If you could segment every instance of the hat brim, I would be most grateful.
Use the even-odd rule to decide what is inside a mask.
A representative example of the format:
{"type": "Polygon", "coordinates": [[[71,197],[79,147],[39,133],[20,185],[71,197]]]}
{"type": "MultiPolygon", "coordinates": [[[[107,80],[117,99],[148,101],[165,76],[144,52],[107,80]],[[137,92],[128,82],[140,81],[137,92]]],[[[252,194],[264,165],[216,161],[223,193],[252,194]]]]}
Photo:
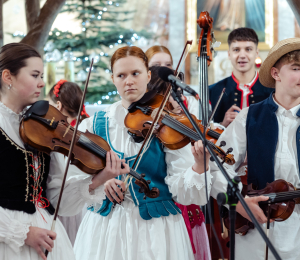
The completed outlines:
{"type": "Polygon", "coordinates": [[[292,51],[299,50],[300,50],[300,38],[290,38],[288,39],[282,40],[272,47],[267,57],[263,63],[260,69],[259,74],[259,79],[262,85],[269,88],[275,88],[275,81],[273,77],[271,75],[271,69],[280,58],[284,55],[292,51]]]}

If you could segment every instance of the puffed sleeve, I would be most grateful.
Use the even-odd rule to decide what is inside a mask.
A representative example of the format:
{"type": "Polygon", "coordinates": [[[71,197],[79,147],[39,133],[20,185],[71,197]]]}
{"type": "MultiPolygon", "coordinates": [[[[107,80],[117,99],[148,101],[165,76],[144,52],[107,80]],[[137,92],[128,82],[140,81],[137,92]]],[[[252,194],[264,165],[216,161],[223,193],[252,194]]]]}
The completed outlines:
{"type": "Polygon", "coordinates": [[[194,157],[191,151],[191,144],[189,144],[184,147],[180,149],[176,150],[172,150],[165,148],[167,168],[167,176],[165,179],[166,184],[169,186],[169,189],[173,196],[176,201],[181,204],[186,205],[195,204],[200,205],[204,205],[207,203],[206,194],[206,187],[209,195],[212,181],[212,177],[209,171],[205,174],[200,174],[196,172],[192,169],[194,162],[194,157]],[[207,179],[207,185],[205,185],[205,175],[207,179]]]}
{"type": "MultiPolygon", "coordinates": [[[[230,177],[232,178],[238,174],[236,171],[241,164],[243,163],[246,156],[246,149],[247,145],[246,134],[246,123],[248,108],[244,108],[238,115],[235,119],[225,130],[219,138],[217,144],[215,145],[219,145],[221,141],[225,141],[226,145],[222,149],[226,151],[230,146],[233,150],[232,154],[234,155],[235,163],[234,165],[229,165],[225,164],[223,165],[230,177]]],[[[210,162],[210,172],[213,177],[212,187],[211,191],[211,195],[216,198],[219,192],[226,192],[227,188],[227,182],[225,178],[222,173],[214,162],[210,162]]],[[[242,191],[242,184],[240,183],[239,187],[242,191]]]]}
{"type": "Polygon", "coordinates": [[[16,219],[12,219],[10,215],[6,212],[4,208],[0,207],[0,242],[4,242],[5,243],[12,249],[16,252],[20,251],[26,240],[30,225],[22,223],[16,219]]]}
{"type": "MultiPolygon", "coordinates": [[[[102,185],[89,193],[89,186],[92,182],[93,175],[86,174],[74,165],[69,165],[69,169],[60,207],[59,211],[59,215],[64,216],[70,216],[78,214],[87,203],[89,207],[90,206],[97,203],[97,205],[101,204],[105,198],[104,185],[102,185]]],[[[49,176],[47,182],[47,195],[52,204],[56,206],[59,195],[60,189],[62,182],[66,164],[64,156],[55,152],[54,151],[51,155],[50,171],[49,176]]],[[[89,132],[93,132],[92,125],[93,127],[93,117],[83,120],[78,129],[84,133],[87,129],[89,132]]]]}

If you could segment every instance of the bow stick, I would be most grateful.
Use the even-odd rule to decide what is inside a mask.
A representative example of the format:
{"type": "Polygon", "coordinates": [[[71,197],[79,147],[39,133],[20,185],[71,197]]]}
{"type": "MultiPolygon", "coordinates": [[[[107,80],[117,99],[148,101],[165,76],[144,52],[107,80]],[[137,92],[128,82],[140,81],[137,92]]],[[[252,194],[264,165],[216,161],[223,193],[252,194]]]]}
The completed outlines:
{"type": "MultiPolygon", "coordinates": [[[[75,142],[75,138],[77,134],[77,131],[80,119],[81,113],[79,112],[77,116],[76,124],[74,128],[74,131],[68,155],[66,166],[63,179],[62,184],[59,195],[59,197],[56,209],[55,210],[54,217],[51,228],[51,231],[54,231],[55,229],[56,220],[57,218],[61,200],[64,188],[68,170],[72,154],[73,149],[75,142]]],[[[79,110],[80,112],[82,109],[83,105],[87,89],[92,68],[94,59],[92,59],[91,64],[89,70],[88,76],[86,81],[85,86],[83,93],[79,110]]],[[[47,257],[49,252],[47,249],[45,252],[45,256],[47,257]]]]}
{"type": "MultiPolygon", "coordinates": [[[[165,106],[167,101],[168,101],[171,91],[171,84],[170,84],[167,89],[166,93],[156,113],[156,115],[150,128],[148,131],[144,141],[134,162],[132,168],[136,167],[135,168],[135,170],[136,170],[145,152],[144,147],[148,144],[160,117],[165,106]]],[[[179,73],[178,69],[188,44],[191,46],[192,44],[192,40],[186,42],[185,46],[178,64],[174,73],[177,77],[179,73]]],[[[129,184],[128,185],[126,189],[127,190],[132,181],[132,177],[128,175],[125,180],[124,183],[126,184],[130,178],[129,184]]],[[[187,56],[187,54],[184,59],[185,60],[187,56]]]]}

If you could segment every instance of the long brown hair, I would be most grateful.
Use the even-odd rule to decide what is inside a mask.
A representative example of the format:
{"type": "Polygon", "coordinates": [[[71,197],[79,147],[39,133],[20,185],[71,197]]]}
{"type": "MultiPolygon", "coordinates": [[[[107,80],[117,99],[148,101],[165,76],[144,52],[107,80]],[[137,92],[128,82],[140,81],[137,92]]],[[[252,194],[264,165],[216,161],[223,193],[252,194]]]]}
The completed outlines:
{"type": "MultiPolygon", "coordinates": [[[[60,89],[59,90],[58,94],[55,90],[55,86],[57,86],[57,84],[54,85],[50,90],[48,94],[48,95],[55,104],[57,101],[61,101],[62,106],[71,117],[75,117],[78,115],[81,101],[83,93],[79,86],[76,83],[67,81],[60,85],[61,86],[57,89],[56,90],[60,89]]],[[[81,113],[80,120],[80,122],[84,119],[88,117],[89,116],[85,113],[81,113]]]]}
{"type": "Polygon", "coordinates": [[[144,52],[139,47],[133,46],[126,46],[116,50],[111,59],[111,70],[113,73],[113,66],[116,61],[122,58],[129,57],[127,56],[132,56],[137,57],[143,60],[144,63],[147,70],[148,72],[148,59],[144,52]]]}
{"type": "Polygon", "coordinates": [[[166,53],[170,55],[172,65],[173,65],[173,61],[172,56],[168,48],[164,46],[155,45],[155,46],[150,47],[145,53],[148,59],[149,62],[155,54],[160,53],[166,53]]]}
{"type": "MultiPolygon", "coordinates": [[[[12,75],[15,76],[19,73],[20,69],[27,66],[26,59],[33,57],[36,57],[41,58],[40,54],[32,47],[26,44],[20,43],[11,43],[5,45],[1,47],[0,52],[0,75],[2,78],[2,73],[5,69],[9,70],[12,75]]],[[[0,91],[2,88],[2,83],[0,79],[0,91]]]]}

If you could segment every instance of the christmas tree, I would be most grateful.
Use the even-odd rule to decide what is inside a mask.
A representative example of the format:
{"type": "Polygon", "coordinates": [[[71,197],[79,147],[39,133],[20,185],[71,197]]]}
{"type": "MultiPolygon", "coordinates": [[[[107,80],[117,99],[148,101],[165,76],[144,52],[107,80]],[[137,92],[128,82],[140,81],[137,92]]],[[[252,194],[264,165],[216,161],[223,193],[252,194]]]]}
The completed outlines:
{"type": "MultiPolygon", "coordinates": [[[[126,45],[135,45],[139,41],[143,41],[151,35],[145,31],[137,32],[131,29],[126,29],[122,27],[122,23],[132,18],[133,12],[126,12],[122,6],[127,1],[123,0],[114,1],[94,0],[68,0],[60,12],[68,12],[76,15],[74,22],[79,21],[78,25],[82,28],[79,33],[75,34],[69,31],[62,31],[55,29],[50,32],[48,42],[45,47],[45,58],[47,62],[51,61],[53,55],[52,50],[57,49],[62,53],[65,62],[73,63],[76,77],[73,80],[83,88],[84,84],[90,64],[91,59],[94,58],[94,64],[91,76],[86,100],[90,103],[96,103],[101,104],[114,102],[120,98],[110,78],[110,59],[115,49],[126,45]]],[[[65,71],[65,75],[69,73],[74,74],[74,71],[69,72],[65,71]]],[[[70,69],[72,71],[72,64],[70,69]]]]}

